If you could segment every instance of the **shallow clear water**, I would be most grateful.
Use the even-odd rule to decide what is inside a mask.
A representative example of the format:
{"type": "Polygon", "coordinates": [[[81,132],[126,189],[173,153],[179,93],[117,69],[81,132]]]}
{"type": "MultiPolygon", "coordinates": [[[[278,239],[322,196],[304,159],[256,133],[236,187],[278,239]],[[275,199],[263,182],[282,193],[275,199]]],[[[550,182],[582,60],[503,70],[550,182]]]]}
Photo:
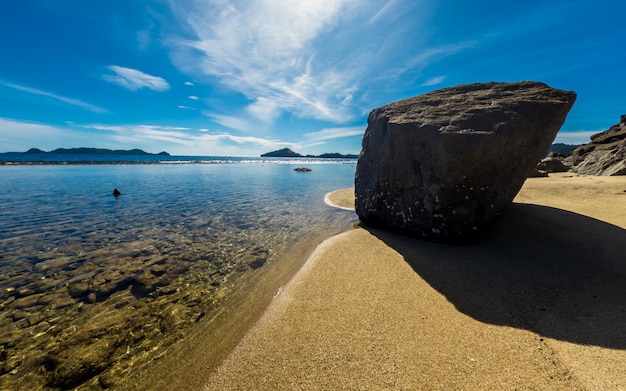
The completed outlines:
{"type": "Polygon", "coordinates": [[[255,161],[230,164],[75,165],[0,166],[0,350],[0,389],[76,387],[87,382],[105,387],[106,381],[131,370],[133,366],[160,354],[199,320],[219,306],[228,286],[236,282],[239,275],[254,273],[269,263],[274,262],[295,242],[320,233],[331,234],[347,228],[355,218],[354,213],[329,207],[323,203],[324,193],[353,185],[355,164],[329,164],[309,160],[310,172],[296,172],[293,165],[255,161]],[[118,198],[111,194],[115,187],[123,193],[118,198]]]}

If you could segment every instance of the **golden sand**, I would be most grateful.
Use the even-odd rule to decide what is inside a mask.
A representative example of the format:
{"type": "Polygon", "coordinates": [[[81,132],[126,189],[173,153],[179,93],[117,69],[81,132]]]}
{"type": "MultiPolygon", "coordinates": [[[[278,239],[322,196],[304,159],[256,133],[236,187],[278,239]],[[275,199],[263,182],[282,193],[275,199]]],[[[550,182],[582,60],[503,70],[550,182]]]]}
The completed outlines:
{"type": "MultiPolygon", "coordinates": [[[[485,240],[471,246],[455,247],[424,242],[376,230],[356,229],[323,242],[315,251],[304,266],[273,301],[267,311],[207,381],[206,390],[534,390],[626,390],[626,177],[578,177],[560,175],[549,178],[529,179],[513,204],[485,240]]],[[[353,207],[353,189],[345,189],[329,195],[328,202],[348,208],[353,207]]]]}

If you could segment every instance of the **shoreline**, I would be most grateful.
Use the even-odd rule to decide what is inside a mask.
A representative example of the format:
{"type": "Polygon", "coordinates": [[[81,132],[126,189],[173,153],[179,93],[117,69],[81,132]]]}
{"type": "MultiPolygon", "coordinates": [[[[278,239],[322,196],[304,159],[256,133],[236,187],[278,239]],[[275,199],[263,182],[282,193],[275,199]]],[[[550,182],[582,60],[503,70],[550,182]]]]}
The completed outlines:
{"type": "Polygon", "coordinates": [[[350,206],[350,203],[354,204],[354,192],[353,188],[346,188],[327,193],[324,198],[324,202],[328,205],[332,207],[344,210],[355,211],[354,205],[350,206]]]}
{"type": "MultiPolygon", "coordinates": [[[[616,179],[558,176],[527,181],[513,205],[486,240],[474,246],[459,248],[423,242],[376,230],[356,229],[333,236],[319,244],[303,265],[217,369],[210,374],[205,389],[341,389],[368,388],[442,389],[447,388],[542,389],[626,387],[626,375],[619,369],[626,359],[626,348],[623,339],[626,316],[617,310],[626,303],[626,292],[620,288],[614,273],[626,277],[626,261],[619,261],[626,232],[626,178],[616,179]],[[611,222],[605,222],[607,200],[619,202],[610,212],[611,222]],[[584,185],[573,183],[573,197],[563,186],[582,180],[584,185]],[[566,201],[569,210],[557,208],[566,201]]],[[[333,196],[334,191],[324,197],[328,204],[351,209],[333,196]]],[[[350,194],[351,189],[342,189],[344,198],[350,194]]]]}
{"type": "Polygon", "coordinates": [[[318,233],[296,243],[277,260],[265,266],[247,278],[240,278],[237,290],[228,292],[228,304],[222,303],[222,310],[200,324],[162,356],[130,376],[124,383],[118,385],[121,390],[134,390],[157,389],[180,390],[201,389],[209,373],[216,371],[224,360],[228,357],[255,324],[262,318],[274,301],[284,295],[285,289],[302,270],[307,268],[308,260],[321,244],[352,229],[347,224],[338,234],[318,233]]]}

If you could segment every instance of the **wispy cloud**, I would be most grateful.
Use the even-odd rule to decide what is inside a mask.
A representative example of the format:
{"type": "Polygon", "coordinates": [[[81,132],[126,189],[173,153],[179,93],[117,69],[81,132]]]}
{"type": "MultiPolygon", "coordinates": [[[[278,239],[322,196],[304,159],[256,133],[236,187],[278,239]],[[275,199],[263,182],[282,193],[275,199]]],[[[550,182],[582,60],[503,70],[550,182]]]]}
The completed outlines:
{"type": "Polygon", "coordinates": [[[280,109],[278,104],[274,101],[263,97],[259,97],[254,103],[250,105],[246,108],[247,112],[256,118],[267,124],[271,123],[280,113],[280,109]]]}
{"type": "Polygon", "coordinates": [[[327,140],[346,137],[352,136],[361,135],[365,132],[365,128],[361,126],[356,126],[354,127],[347,127],[329,128],[314,132],[304,134],[304,139],[310,141],[318,141],[327,140]]]}
{"type": "Polygon", "coordinates": [[[149,30],[141,30],[136,33],[136,37],[139,49],[144,50],[148,48],[151,42],[151,31],[149,30]]]}
{"type": "Polygon", "coordinates": [[[166,80],[160,77],[147,74],[138,70],[114,65],[112,65],[107,68],[114,73],[112,74],[104,74],[102,77],[104,80],[121,86],[132,91],[135,91],[139,89],[146,88],[156,91],[167,91],[170,87],[166,80]]]}
{"type": "Polygon", "coordinates": [[[250,133],[255,131],[259,129],[259,122],[246,118],[242,115],[227,115],[211,113],[206,111],[202,113],[208,117],[213,119],[217,123],[227,128],[241,131],[246,133],[250,133]]]}
{"type": "Polygon", "coordinates": [[[577,145],[589,143],[591,141],[590,137],[605,130],[589,131],[576,131],[566,132],[560,131],[557,135],[554,143],[560,143],[577,145]]]}
{"type": "Polygon", "coordinates": [[[297,143],[304,148],[312,148],[327,144],[329,140],[334,140],[336,139],[354,136],[362,136],[365,130],[365,126],[355,126],[351,127],[339,127],[322,129],[320,131],[305,133],[302,139],[297,143]]]}
{"type": "Polygon", "coordinates": [[[468,47],[468,43],[454,43],[433,47],[400,33],[389,35],[380,33],[380,28],[398,32],[397,26],[406,26],[397,18],[407,18],[413,31],[419,31],[427,5],[420,1],[418,14],[416,3],[399,0],[389,0],[381,6],[380,1],[366,0],[287,0],[283,1],[251,0],[236,3],[219,0],[191,0],[184,2],[170,1],[170,6],[178,19],[190,33],[189,37],[171,36],[167,39],[174,62],[182,70],[198,79],[216,80],[227,88],[241,93],[251,101],[247,109],[240,108],[229,116],[247,115],[252,119],[270,122],[287,112],[301,118],[311,118],[339,124],[353,120],[372,108],[367,96],[383,86],[388,91],[395,89],[393,83],[400,83],[398,75],[408,71],[416,73],[435,61],[454,54],[468,47]],[[405,54],[408,50],[416,55],[408,59],[405,54]],[[411,9],[412,15],[398,11],[411,9]]]}
{"type": "Polygon", "coordinates": [[[5,87],[24,92],[31,94],[53,99],[60,102],[83,109],[89,111],[102,114],[108,112],[107,110],[101,107],[94,105],[75,99],[66,97],[42,90],[18,84],[6,82],[0,80],[0,85],[5,87]]]}
{"type": "Polygon", "coordinates": [[[398,1],[399,0],[388,0],[378,12],[373,16],[369,22],[370,24],[375,22],[381,18],[391,10],[398,1]]]}
{"type": "Polygon", "coordinates": [[[417,70],[421,71],[433,63],[441,59],[448,57],[475,46],[477,42],[473,40],[466,41],[443,45],[435,47],[431,47],[425,48],[409,58],[398,67],[392,69],[391,73],[395,75],[401,75],[409,71],[415,72],[417,70]]]}
{"type": "Polygon", "coordinates": [[[174,59],[180,67],[191,73],[218,78],[227,87],[242,93],[253,101],[247,112],[261,119],[270,120],[283,110],[304,117],[331,120],[341,122],[353,117],[345,102],[355,80],[347,71],[317,64],[331,59],[316,59],[318,40],[326,36],[340,20],[343,11],[358,4],[353,0],[289,1],[251,0],[242,5],[218,1],[193,1],[185,3],[171,2],[171,6],[182,22],[196,34],[193,39],[176,38],[170,41],[174,59]]]}
{"type": "Polygon", "coordinates": [[[113,125],[92,124],[83,126],[84,128],[98,130],[112,133],[111,138],[116,141],[128,145],[145,145],[158,144],[160,149],[168,149],[180,154],[220,155],[249,156],[258,155],[260,151],[297,146],[297,144],[270,139],[248,136],[240,136],[227,133],[212,133],[203,128],[195,130],[190,128],[152,125],[113,125]]]}
{"type": "Polygon", "coordinates": [[[99,144],[94,143],[92,135],[69,127],[58,126],[34,122],[0,117],[0,152],[22,152],[30,148],[35,147],[45,150],[50,150],[62,147],[69,147],[94,146],[99,144]]]}
{"type": "Polygon", "coordinates": [[[446,76],[437,76],[439,77],[434,77],[429,79],[425,81],[419,86],[424,87],[434,86],[440,84],[445,80],[446,76]]]}

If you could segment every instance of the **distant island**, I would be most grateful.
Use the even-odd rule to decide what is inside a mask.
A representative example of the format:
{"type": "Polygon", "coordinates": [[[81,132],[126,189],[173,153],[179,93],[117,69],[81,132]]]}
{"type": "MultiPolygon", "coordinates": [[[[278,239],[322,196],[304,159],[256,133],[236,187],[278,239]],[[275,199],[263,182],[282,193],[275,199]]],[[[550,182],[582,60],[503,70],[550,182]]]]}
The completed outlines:
{"type": "Polygon", "coordinates": [[[171,155],[167,152],[163,151],[156,154],[146,152],[140,149],[122,150],[115,150],[99,148],[91,148],[82,147],[78,148],[60,148],[47,152],[37,148],[32,148],[25,152],[16,152],[14,153],[31,154],[77,154],[118,155],[146,155],[169,156],[171,155]]]}
{"type": "Polygon", "coordinates": [[[358,155],[350,154],[330,153],[326,153],[319,155],[302,155],[293,151],[287,147],[282,149],[262,154],[261,157],[269,157],[296,158],[300,157],[309,158],[320,158],[339,159],[343,158],[348,159],[354,159],[358,158],[358,155]]]}

